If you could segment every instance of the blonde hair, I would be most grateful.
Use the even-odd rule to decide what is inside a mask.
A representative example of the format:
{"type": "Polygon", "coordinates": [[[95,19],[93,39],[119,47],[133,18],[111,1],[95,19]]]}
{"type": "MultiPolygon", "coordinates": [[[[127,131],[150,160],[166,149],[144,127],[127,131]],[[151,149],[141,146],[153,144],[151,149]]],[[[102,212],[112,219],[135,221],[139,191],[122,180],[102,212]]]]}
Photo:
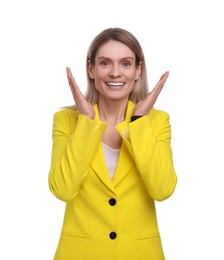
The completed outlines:
{"type": "Polygon", "coordinates": [[[87,82],[87,86],[86,97],[87,101],[93,104],[98,102],[98,92],[95,87],[94,80],[89,76],[88,71],[89,61],[94,67],[95,63],[97,52],[102,45],[111,40],[114,40],[122,43],[129,47],[135,54],[136,66],[141,63],[141,73],[140,77],[136,80],[134,88],[130,95],[129,99],[135,103],[145,98],[148,92],[147,72],[145,63],[144,56],[142,49],[138,41],[135,36],[126,30],[119,28],[109,28],[104,30],[95,37],[90,45],[87,53],[86,64],[87,82]]]}

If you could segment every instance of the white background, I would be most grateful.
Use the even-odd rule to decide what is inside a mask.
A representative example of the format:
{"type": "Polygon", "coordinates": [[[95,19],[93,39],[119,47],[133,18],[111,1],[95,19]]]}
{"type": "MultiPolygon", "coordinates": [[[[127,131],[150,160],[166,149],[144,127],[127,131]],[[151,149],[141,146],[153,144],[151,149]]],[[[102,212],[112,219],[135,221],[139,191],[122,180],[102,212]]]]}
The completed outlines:
{"type": "Polygon", "coordinates": [[[224,224],[223,201],[224,197],[223,180],[224,170],[223,163],[224,159],[223,94],[224,45],[223,34],[224,19],[222,1],[209,0],[163,0],[147,1],[115,0],[111,1],[99,0],[82,0],[78,1],[60,0],[1,0],[0,5],[0,156],[0,197],[1,201],[0,230],[1,245],[0,259],[47,260],[53,259],[60,233],[64,211],[64,203],[53,197],[48,188],[48,175],[51,153],[51,136],[53,113],[62,106],[74,104],[66,79],[65,67],[70,66],[81,89],[86,92],[85,59],[88,46],[97,33],[108,27],[122,27],[132,32],[139,40],[145,53],[148,70],[149,82],[151,90],[163,72],[170,70],[170,76],[155,106],[169,113],[172,126],[172,143],[175,166],[179,180],[176,190],[172,197],[163,202],[157,203],[158,218],[166,260],[224,260],[223,242],[224,224]]]}

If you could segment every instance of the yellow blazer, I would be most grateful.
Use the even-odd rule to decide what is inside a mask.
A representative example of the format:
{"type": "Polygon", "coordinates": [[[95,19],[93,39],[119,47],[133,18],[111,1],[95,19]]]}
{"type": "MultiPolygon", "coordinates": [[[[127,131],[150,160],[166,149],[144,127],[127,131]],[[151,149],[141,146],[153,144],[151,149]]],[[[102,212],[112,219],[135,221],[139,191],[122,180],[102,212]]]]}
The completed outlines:
{"type": "Polygon", "coordinates": [[[114,176],[111,180],[104,159],[102,147],[102,137],[106,127],[106,123],[99,120],[98,106],[94,105],[96,115],[94,121],[79,113],[74,109],[65,109],[55,113],[53,125],[53,145],[51,166],[49,174],[49,186],[52,192],[57,198],[66,202],[66,206],[63,225],[60,238],[54,258],[56,260],[165,260],[158,228],[154,200],[161,201],[169,197],[175,189],[177,178],[173,165],[170,141],[171,137],[169,115],[165,112],[154,109],[147,115],[130,123],[130,119],[135,104],[129,101],[125,121],[116,126],[123,140],[117,165],[114,176]]]}

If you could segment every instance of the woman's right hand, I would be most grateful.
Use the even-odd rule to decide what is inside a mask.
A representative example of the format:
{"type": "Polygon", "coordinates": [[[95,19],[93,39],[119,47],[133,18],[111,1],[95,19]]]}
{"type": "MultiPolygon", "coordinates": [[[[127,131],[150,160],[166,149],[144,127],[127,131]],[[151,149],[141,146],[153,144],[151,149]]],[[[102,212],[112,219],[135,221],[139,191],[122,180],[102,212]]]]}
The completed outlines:
{"type": "Polygon", "coordinates": [[[66,69],[68,81],[73,97],[79,113],[87,116],[91,119],[94,119],[95,115],[95,113],[92,104],[87,101],[85,97],[80,90],[71,72],[70,68],[67,67],[66,69]]]}

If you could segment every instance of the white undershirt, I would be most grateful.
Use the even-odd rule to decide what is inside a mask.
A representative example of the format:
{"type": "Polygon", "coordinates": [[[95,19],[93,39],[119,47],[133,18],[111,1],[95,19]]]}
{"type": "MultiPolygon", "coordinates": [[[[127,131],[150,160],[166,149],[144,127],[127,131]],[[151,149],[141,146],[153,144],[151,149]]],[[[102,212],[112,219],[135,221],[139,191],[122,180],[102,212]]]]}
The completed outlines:
{"type": "Polygon", "coordinates": [[[120,149],[114,149],[110,147],[103,143],[102,145],[104,154],[104,156],[106,164],[107,167],[111,178],[111,180],[114,174],[115,169],[117,165],[118,157],[119,157],[120,149]]]}

